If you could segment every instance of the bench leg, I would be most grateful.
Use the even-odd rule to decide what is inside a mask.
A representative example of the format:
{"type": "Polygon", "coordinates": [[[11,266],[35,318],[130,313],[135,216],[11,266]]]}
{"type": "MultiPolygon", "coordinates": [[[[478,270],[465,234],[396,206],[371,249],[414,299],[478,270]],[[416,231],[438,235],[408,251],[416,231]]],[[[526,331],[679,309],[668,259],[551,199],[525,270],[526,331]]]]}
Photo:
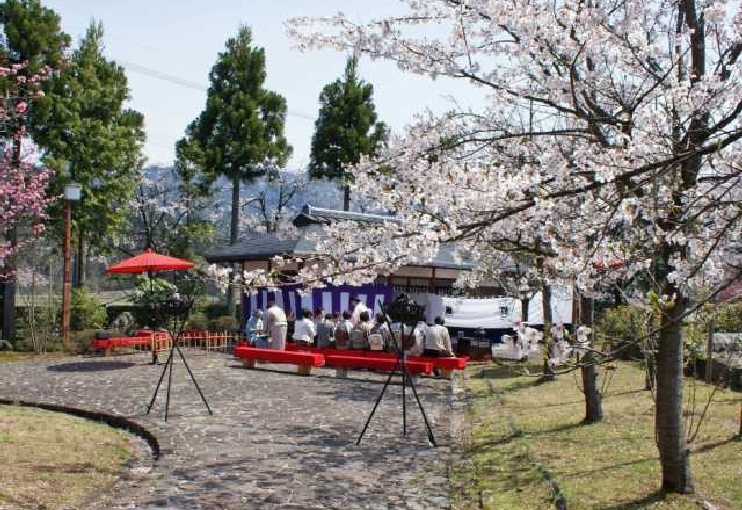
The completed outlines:
{"type": "Polygon", "coordinates": [[[453,371],[450,369],[442,369],[440,370],[441,376],[441,378],[449,380],[452,379],[452,375],[453,371]]]}
{"type": "Polygon", "coordinates": [[[309,376],[313,374],[314,368],[312,365],[298,365],[297,370],[297,374],[301,376],[309,376]]]}
{"type": "Polygon", "coordinates": [[[112,349],[113,348],[109,347],[105,349],[104,353],[104,357],[110,357],[112,354],[112,349]]]}
{"type": "Polygon", "coordinates": [[[242,365],[246,368],[255,368],[256,364],[256,360],[254,359],[249,359],[241,358],[242,365]]]}
{"type": "Polygon", "coordinates": [[[348,376],[348,369],[346,368],[337,368],[336,371],[336,377],[339,378],[347,378],[348,376]]]}

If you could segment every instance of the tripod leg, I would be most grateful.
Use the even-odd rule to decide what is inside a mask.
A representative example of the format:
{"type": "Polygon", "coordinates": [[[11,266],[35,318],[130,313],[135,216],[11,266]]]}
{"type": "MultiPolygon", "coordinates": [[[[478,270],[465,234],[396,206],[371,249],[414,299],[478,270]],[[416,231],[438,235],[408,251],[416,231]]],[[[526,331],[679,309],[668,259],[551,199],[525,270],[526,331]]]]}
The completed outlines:
{"type": "Polygon", "coordinates": [[[425,411],[418,394],[416,388],[408,371],[405,365],[403,368],[404,372],[403,377],[407,378],[424,420],[427,431],[429,441],[433,446],[437,446],[434,436],[426,415],[425,411]]]}
{"type": "Polygon", "coordinates": [[[403,358],[402,363],[402,392],[403,414],[403,436],[406,437],[407,435],[406,410],[406,368],[405,363],[403,358]]]}
{"type": "Polygon", "coordinates": [[[187,371],[191,378],[198,392],[210,415],[214,415],[205,397],[202,392],[202,391],[195,378],[187,362],[185,357],[180,349],[176,344],[175,348],[176,348],[187,370],[187,371]]]}
{"type": "Polygon", "coordinates": [[[359,445],[368,427],[373,416],[374,415],[393,376],[396,371],[396,366],[390,373],[379,395],[376,400],[374,407],[369,415],[356,443],[356,445],[359,445]]]}
{"type": "Polygon", "coordinates": [[[149,414],[154,404],[160,387],[165,375],[168,365],[172,363],[172,350],[171,352],[165,364],[164,364],[162,372],[157,384],[156,388],[151,400],[147,409],[146,414],[149,414]]]}
{"type": "Polygon", "coordinates": [[[170,359],[170,363],[169,376],[166,394],[166,400],[164,420],[166,423],[168,414],[170,399],[171,389],[172,375],[172,371],[174,362],[172,354],[173,350],[171,346],[171,352],[169,357],[170,359]]]}

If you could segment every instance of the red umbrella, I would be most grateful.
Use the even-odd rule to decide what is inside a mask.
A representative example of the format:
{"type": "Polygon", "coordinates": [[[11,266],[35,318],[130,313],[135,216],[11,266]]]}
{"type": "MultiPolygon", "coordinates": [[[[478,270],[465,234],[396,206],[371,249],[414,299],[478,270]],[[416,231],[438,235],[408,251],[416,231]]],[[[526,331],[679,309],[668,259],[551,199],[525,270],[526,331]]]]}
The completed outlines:
{"type": "MultiPolygon", "coordinates": [[[[107,268],[106,272],[109,273],[125,274],[148,273],[150,277],[150,290],[152,290],[152,273],[160,271],[186,270],[193,268],[195,264],[189,261],[155,253],[150,249],[146,249],[144,253],[124,260],[107,268]]],[[[156,349],[152,349],[152,363],[157,364],[157,356],[156,349]]]]}
{"type": "Polygon", "coordinates": [[[128,274],[150,272],[180,270],[185,270],[193,268],[195,264],[186,260],[155,253],[150,249],[146,249],[144,253],[124,260],[107,268],[106,273],[119,273],[128,274]]]}

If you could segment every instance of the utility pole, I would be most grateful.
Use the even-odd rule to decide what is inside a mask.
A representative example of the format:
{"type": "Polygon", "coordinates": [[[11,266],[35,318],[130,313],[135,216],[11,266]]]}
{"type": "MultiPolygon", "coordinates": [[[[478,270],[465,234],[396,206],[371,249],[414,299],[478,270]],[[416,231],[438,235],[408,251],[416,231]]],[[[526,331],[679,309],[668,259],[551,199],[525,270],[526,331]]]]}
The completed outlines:
{"type": "Polygon", "coordinates": [[[64,222],[63,247],[63,283],[62,306],[62,323],[61,328],[62,344],[65,349],[69,347],[70,320],[71,310],[71,235],[72,201],[80,200],[81,190],[79,185],[75,183],[70,183],[65,185],[64,192],[65,211],[64,222]]]}

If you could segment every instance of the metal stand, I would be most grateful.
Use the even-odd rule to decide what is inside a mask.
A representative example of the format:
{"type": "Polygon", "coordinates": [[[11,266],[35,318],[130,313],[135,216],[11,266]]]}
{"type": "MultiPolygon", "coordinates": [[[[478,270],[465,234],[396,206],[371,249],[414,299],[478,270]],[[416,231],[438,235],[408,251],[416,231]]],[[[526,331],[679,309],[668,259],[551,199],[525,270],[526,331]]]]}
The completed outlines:
{"type": "Polygon", "coordinates": [[[154,393],[147,408],[146,414],[149,414],[155,402],[166,372],[169,372],[166,394],[166,398],[164,420],[166,423],[169,411],[172,377],[174,358],[174,352],[177,351],[181,359],[209,414],[214,415],[205,397],[178,344],[180,338],[192,303],[187,303],[169,302],[164,304],[159,311],[161,315],[168,315],[170,319],[175,325],[173,331],[170,332],[172,341],[169,355],[160,376],[154,393]],[[177,330],[177,335],[172,334],[177,330]]]}
{"type": "MultiPolygon", "coordinates": [[[[404,345],[398,342],[394,333],[392,334],[397,352],[397,360],[395,366],[389,375],[379,395],[371,412],[368,417],[355,445],[359,445],[391,381],[394,375],[399,372],[402,378],[403,428],[403,435],[407,437],[406,408],[406,387],[408,382],[412,390],[425,424],[429,443],[434,446],[437,446],[433,433],[429,423],[423,406],[421,402],[414,383],[410,375],[405,363],[404,345]]],[[[390,322],[388,316],[386,321],[390,322]]],[[[411,330],[410,335],[415,331],[411,330]]]]}

